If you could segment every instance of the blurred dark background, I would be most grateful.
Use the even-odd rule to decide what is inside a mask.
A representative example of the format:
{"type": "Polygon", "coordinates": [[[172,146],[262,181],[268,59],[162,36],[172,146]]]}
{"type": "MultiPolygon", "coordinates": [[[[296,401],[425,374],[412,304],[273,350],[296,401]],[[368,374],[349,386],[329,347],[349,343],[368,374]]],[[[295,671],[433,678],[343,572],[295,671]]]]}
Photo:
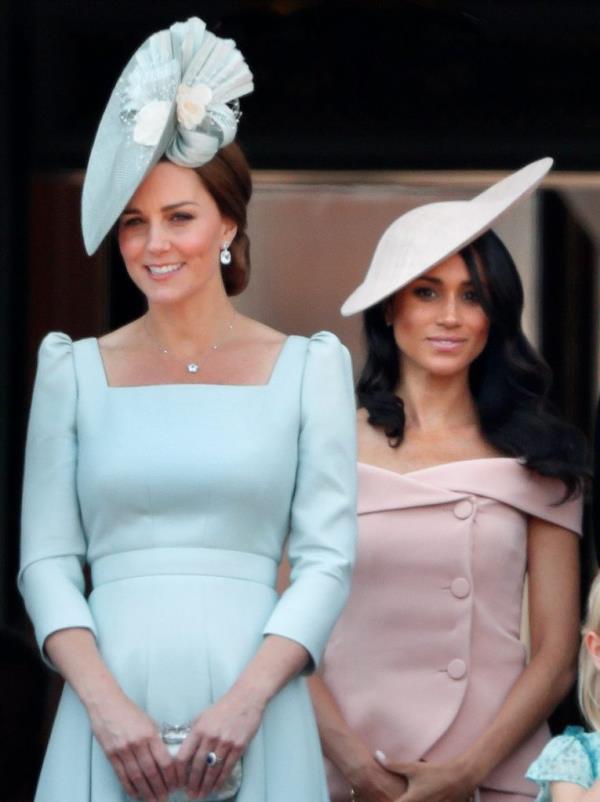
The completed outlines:
{"type": "MultiPolygon", "coordinates": [[[[203,17],[212,31],[235,39],[255,73],[256,92],[244,101],[240,137],[253,167],[274,169],[371,170],[514,168],[543,155],[554,155],[557,169],[588,173],[600,170],[600,107],[596,76],[600,59],[600,5],[594,0],[462,0],[358,0],[349,3],[332,0],[196,0],[2,0],[0,7],[0,335],[0,565],[1,689],[0,800],[30,800],[55,689],[33,657],[30,636],[15,589],[22,452],[35,344],[53,320],[48,309],[68,308],[74,335],[88,334],[117,322],[129,312],[105,255],[106,270],[91,272],[82,257],[77,215],[55,214],[66,196],[79,193],[79,183],[59,178],[83,169],[99,117],[116,78],[133,51],[150,33],[194,14],[203,17]],[[87,294],[102,299],[92,310],[79,300],[87,294]]],[[[591,313],[579,314],[590,294],[595,260],[594,244],[574,224],[556,192],[544,192],[541,219],[549,234],[540,253],[553,267],[541,289],[545,300],[539,342],[560,379],[555,400],[591,436],[595,375],[589,358],[586,370],[575,371],[566,342],[589,348],[596,336],[591,313]],[[570,293],[565,265],[577,264],[570,293]],[[560,320],[566,321],[568,337],[561,336],[560,320]]]]}
{"type": "Polygon", "coordinates": [[[99,114],[118,74],[136,46],[152,32],[198,13],[214,32],[234,38],[250,64],[256,77],[256,92],[244,101],[243,139],[255,167],[378,168],[510,167],[547,151],[556,157],[558,169],[594,169],[600,167],[600,116],[593,86],[600,45],[600,13],[597,2],[542,0],[500,1],[412,0],[339,2],[335,0],[207,1],[174,0],[151,2],[132,0],[7,0],[11,10],[9,71],[17,79],[11,91],[13,104],[3,111],[18,124],[19,153],[35,168],[84,166],[99,114]]]}

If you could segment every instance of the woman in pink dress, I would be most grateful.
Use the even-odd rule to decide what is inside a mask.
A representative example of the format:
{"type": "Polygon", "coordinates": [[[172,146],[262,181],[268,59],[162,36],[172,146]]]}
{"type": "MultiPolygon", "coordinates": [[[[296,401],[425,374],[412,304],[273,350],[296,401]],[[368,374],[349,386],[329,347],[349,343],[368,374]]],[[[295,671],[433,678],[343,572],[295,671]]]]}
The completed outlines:
{"type": "Polygon", "coordinates": [[[547,158],[513,174],[470,201],[432,204],[413,210],[392,224],[379,243],[367,276],[341,309],[345,315],[364,310],[368,357],[359,381],[359,550],[350,600],[333,632],[313,691],[333,802],[358,798],[366,802],[465,802],[477,794],[483,802],[527,802],[537,790],[523,775],[550,735],[545,720],[572,684],[578,635],[578,554],[584,450],[578,433],[552,413],[547,398],[549,371],[521,330],[522,286],[510,254],[490,228],[500,215],[536,187],[552,164],[547,158]],[[520,638],[521,608],[527,573],[531,651],[529,662],[520,638]]]}

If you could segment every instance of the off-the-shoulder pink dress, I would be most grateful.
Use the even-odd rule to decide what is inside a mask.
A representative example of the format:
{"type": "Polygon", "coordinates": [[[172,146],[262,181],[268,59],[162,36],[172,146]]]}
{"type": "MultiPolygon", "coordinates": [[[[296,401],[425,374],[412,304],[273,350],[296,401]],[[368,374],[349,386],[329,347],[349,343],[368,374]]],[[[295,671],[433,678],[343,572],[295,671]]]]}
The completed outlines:
{"type": "MultiPolygon", "coordinates": [[[[404,474],[359,463],[359,549],[350,600],[333,632],[324,657],[322,672],[348,723],[373,750],[379,749],[398,761],[443,761],[463,751],[493,720],[526,663],[526,652],[519,635],[526,564],[528,517],[535,516],[580,534],[581,499],[558,503],[564,495],[563,483],[538,476],[513,458],[486,458],[442,464],[404,474]]],[[[536,796],[536,786],[524,777],[527,768],[550,737],[545,724],[487,777],[480,790],[485,802],[506,798],[507,793],[528,799],[536,796]]],[[[331,764],[327,773],[333,802],[349,799],[349,784],[331,764]]]]}

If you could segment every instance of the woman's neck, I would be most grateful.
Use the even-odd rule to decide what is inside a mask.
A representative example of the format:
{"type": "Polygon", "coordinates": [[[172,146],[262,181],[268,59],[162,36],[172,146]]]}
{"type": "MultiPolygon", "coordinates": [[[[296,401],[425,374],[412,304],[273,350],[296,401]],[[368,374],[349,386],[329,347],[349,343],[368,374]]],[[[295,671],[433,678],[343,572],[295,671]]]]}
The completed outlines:
{"type": "Polygon", "coordinates": [[[235,317],[235,310],[229,298],[224,292],[203,293],[183,302],[170,304],[166,303],[154,304],[150,303],[142,322],[147,334],[158,342],[165,348],[177,352],[196,351],[211,347],[225,333],[235,317]]]}
{"type": "Polygon", "coordinates": [[[468,384],[468,371],[451,376],[441,376],[421,371],[404,370],[396,392],[404,403],[407,426],[427,432],[441,428],[445,430],[456,427],[471,426],[478,423],[477,409],[468,384]]]}

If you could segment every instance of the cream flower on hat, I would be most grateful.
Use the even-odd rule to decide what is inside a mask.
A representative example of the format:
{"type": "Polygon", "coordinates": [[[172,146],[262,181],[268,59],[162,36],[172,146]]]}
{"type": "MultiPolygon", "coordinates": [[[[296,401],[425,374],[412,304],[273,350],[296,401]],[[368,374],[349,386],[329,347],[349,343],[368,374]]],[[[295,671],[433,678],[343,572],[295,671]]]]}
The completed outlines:
{"type": "Polygon", "coordinates": [[[179,123],[187,130],[192,130],[203,122],[207,112],[207,106],[211,102],[213,95],[211,88],[205,84],[200,84],[192,86],[188,86],[184,84],[180,84],[177,91],[176,101],[177,105],[177,118],[179,123]]]}
{"type": "Polygon", "coordinates": [[[152,100],[145,104],[137,113],[135,119],[135,126],[133,132],[133,140],[138,144],[150,147],[156,146],[160,140],[161,135],[168,121],[171,109],[170,102],[161,100],[152,100]]]}
{"type": "Polygon", "coordinates": [[[99,126],[89,160],[82,196],[82,229],[87,253],[93,253],[114,224],[139,185],[157,162],[164,156],[181,166],[198,167],[212,159],[219,149],[234,140],[239,118],[238,99],[254,90],[252,75],[243,57],[232,40],[220,38],[207,31],[205,23],[196,17],[150,36],[141,46],[125,68],[114,89],[99,126]]]}

